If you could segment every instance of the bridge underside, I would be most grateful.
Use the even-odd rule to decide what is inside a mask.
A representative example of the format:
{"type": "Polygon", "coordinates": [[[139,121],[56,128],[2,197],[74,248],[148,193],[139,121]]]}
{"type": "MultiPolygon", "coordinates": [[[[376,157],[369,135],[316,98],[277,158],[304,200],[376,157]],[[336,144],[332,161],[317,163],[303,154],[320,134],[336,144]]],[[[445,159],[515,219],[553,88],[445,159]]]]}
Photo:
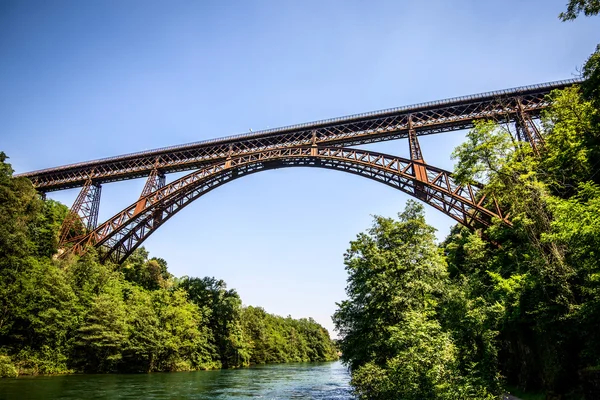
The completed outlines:
{"type": "Polygon", "coordinates": [[[313,167],[331,169],[356,174],[386,184],[412,196],[432,206],[464,225],[472,228],[489,225],[494,218],[509,222],[493,199],[484,194],[481,186],[472,185],[462,186],[454,182],[449,172],[426,164],[417,160],[410,160],[385,154],[345,148],[320,148],[315,146],[270,150],[228,159],[193,172],[170,184],[143,195],[134,203],[102,224],[85,236],[72,241],[71,252],[82,254],[88,245],[103,248],[103,257],[118,263],[123,261],[159,227],[190,203],[214,189],[226,183],[250,174],[273,169],[291,167],[313,167]]]}

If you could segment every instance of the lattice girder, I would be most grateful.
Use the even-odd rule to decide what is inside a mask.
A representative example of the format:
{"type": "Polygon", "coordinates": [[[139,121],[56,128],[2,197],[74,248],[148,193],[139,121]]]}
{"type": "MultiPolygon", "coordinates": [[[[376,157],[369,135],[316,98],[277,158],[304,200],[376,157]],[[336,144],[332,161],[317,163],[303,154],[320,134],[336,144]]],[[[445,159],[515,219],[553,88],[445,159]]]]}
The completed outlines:
{"type": "Polygon", "coordinates": [[[153,169],[158,168],[165,173],[197,169],[224,159],[274,149],[315,144],[322,146],[349,146],[403,138],[407,138],[411,127],[417,136],[471,128],[475,120],[490,119],[516,122],[519,113],[526,113],[529,119],[537,117],[550,103],[546,96],[551,90],[563,88],[579,82],[579,80],[570,80],[457,98],[321,121],[268,130],[261,132],[218,139],[81,163],[22,174],[31,179],[37,189],[45,192],[83,186],[89,177],[100,183],[138,178],[148,176],[153,169]],[[409,127],[409,116],[412,123],[409,127]],[[156,159],[160,160],[158,167],[156,159]]]}
{"type": "Polygon", "coordinates": [[[482,187],[474,185],[460,186],[453,181],[450,172],[416,161],[384,154],[340,147],[320,148],[309,146],[264,151],[237,157],[211,165],[189,174],[149,194],[106,221],[90,234],[73,246],[73,251],[81,253],[88,244],[107,248],[106,256],[118,262],[122,261],[154,231],[181,209],[199,197],[219,186],[237,178],[261,171],[278,168],[300,166],[324,168],[344,171],[372,179],[391,186],[419,199],[448,215],[463,225],[473,228],[476,224],[489,225],[494,217],[509,223],[495,202],[487,202],[481,192],[482,187]],[[426,170],[425,178],[419,180],[415,177],[418,169],[426,170]],[[422,193],[418,195],[416,182],[422,185],[422,193]]]}
{"type": "Polygon", "coordinates": [[[73,242],[78,240],[80,236],[86,234],[85,230],[90,231],[95,230],[97,223],[101,194],[101,185],[95,183],[90,178],[81,190],[73,205],[66,216],[61,226],[59,240],[59,248],[69,242],[73,242]],[[73,232],[73,230],[78,231],[80,232],[73,232]]]}
{"type": "MultiPolygon", "coordinates": [[[[158,189],[164,187],[166,180],[165,174],[161,171],[160,171],[155,167],[151,172],[147,179],[144,187],[140,195],[140,198],[144,197],[158,189]]],[[[157,160],[156,165],[159,165],[159,160],[157,160]]]]}

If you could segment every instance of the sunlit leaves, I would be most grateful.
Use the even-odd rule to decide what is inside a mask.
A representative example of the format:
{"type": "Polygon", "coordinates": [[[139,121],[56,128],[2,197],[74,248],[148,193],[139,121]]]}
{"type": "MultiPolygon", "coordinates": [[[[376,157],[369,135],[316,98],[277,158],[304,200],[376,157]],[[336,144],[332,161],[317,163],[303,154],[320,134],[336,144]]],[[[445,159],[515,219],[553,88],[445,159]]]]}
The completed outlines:
{"type": "Polygon", "coordinates": [[[590,16],[597,15],[600,11],[600,0],[569,0],[567,7],[567,12],[560,12],[559,18],[565,21],[572,20],[576,19],[579,14],[583,12],[585,16],[590,16]]]}

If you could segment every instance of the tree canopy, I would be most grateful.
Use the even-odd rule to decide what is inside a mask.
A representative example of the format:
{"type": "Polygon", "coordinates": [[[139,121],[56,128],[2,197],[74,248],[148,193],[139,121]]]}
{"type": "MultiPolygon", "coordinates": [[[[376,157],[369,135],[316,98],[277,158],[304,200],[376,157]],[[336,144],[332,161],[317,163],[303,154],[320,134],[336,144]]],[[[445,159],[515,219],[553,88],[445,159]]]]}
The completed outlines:
{"type": "Polygon", "coordinates": [[[468,134],[466,142],[454,150],[456,179],[463,183],[483,180],[486,184],[483,193],[496,199],[511,217],[511,228],[497,220],[491,227],[480,227],[474,232],[456,225],[442,244],[436,246],[432,228],[425,223],[421,207],[410,200],[397,220],[376,216],[373,226],[351,243],[345,259],[348,274],[347,299],[339,304],[333,319],[341,335],[340,347],[352,373],[352,382],[359,397],[366,399],[495,399],[509,386],[544,392],[552,399],[581,399],[600,366],[600,336],[597,331],[600,320],[599,283],[600,191],[598,154],[600,150],[597,100],[586,87],[587,82],[549,95],[552,105],[544,114],[539,128],[543,137],[538,157],[527,143],[519,143],[508,128],[491,121],[478,122],[468,134]]]}
{"type": "Polygon", "coordinates": [[[42,200],[27,179],[12,177],[13,172],[5,154],[0,152],[0,377],[21,374],[80,372],[132,372],[175,371],[247,366],[254,363],[301,361],[321,361],[337,359],[337,351],[327,331],[313,320],[284,318],[253,307],[244,307],[236,290],[228,290],[224,281],[213,278],[175,278],[169,273],[165,259],[153,257],[143,248],[138,249],[121,265],[99,263],[96,252],[91,248],[85,256],[58,260],[53,257],[56,253],[60,226],[67,212],[66,206],[51,200],[42,200]]]}

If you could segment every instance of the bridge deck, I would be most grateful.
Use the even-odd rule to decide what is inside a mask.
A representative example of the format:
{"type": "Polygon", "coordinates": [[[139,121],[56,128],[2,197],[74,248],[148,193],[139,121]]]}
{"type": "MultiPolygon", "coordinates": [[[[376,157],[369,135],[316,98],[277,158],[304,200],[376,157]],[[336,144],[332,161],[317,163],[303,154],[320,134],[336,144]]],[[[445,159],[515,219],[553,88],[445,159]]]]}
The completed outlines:
{"type": "Polygon", "coordinates": [[[530,116],[536,117],[549,105],[546,95],[555,89],[560,89],[582,82],[578,79],[566,80],[484,93],[359,114],[226,137],[152,150],[40,170],[16,175],[30,178],[38,190],[47,192],[82,186],[90,176],[96,184],[148,176],[156,165],[164,173],[195,169],[207,164],[225,159],[228,155],[235,156],[273,148],[312,144],[325,145],[355,145],[408,137],[409,125],[419,135],[424,135],[471,128],[475,119],[499,119],[513,121],[520,106],[530,116]]]}

